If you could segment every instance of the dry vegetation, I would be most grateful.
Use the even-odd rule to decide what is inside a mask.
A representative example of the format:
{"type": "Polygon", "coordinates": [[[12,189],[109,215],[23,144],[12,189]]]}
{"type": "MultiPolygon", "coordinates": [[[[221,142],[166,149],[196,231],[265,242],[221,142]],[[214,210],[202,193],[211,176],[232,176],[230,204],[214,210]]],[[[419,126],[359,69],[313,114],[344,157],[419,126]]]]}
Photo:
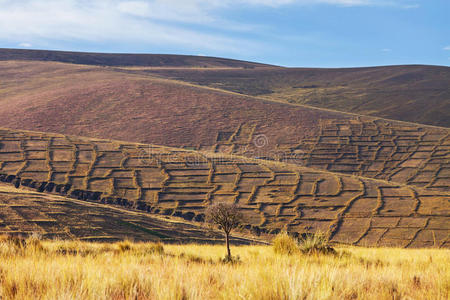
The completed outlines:
{"type": "Polygon", "coordinates": [[[271,246],[247,246],[233,247],[233,252],[240,257],[238,262],[224,263],[222,258],[225,254],[224,246],[198,245],[165,245],[150,243],[132,243],[127,241],[113,244],[59,241],[43,242],[32,238],[24,242],[15,242],[11,239],[0,242],[0,296],[9,299],[205,299],[448,299],[450,290],[450,250],[425,249],[409,250],[390,248],[338,248],[335,255],[309,255],[297,253],[290,255],[276,254],[271,246]]]}

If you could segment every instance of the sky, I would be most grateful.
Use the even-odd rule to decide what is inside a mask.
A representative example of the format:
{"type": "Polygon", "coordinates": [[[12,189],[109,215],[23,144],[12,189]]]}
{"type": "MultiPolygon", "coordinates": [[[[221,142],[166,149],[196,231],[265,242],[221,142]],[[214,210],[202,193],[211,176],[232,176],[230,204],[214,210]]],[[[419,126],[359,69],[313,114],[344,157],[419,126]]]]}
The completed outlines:
{"type": "Polygon", "coordinates": [[[292,67],[350,67],[405,64],[425,64],[450,66],[450,0],[212,0],[208,1],[194,0],[0,0],[0,48],[13,48],[122,53],[152,53],[201,55],[231,58],[292,67]]]}

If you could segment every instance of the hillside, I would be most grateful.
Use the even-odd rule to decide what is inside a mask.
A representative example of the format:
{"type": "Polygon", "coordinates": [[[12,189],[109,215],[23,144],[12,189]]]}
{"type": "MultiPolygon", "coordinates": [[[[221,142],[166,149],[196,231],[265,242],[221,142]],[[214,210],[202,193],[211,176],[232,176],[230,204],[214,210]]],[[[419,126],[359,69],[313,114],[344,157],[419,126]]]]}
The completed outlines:
{"type": "Polygon", "coordinates": [[[0,49],[0,61],[10,61],[59,62],[83,65],[114,67],[116,71],[146,75],[154,75],[253,96],[257,96],[282,102],[299,104],[385,118],[444,127],[450,127],[450,67],[414,65],[330,69],[320,68],[285,68],[250,62],[211,57],[178,55],[148,54],[115,54],[13,49],[0,49]]]}
{"type": "Polygon", "coordinates": [[[364,68],[321,69],[307,68],[266,68],[247,70],[181,70],[167,69],[139,71],[141,73],[155,74],[164,77],[227,90],[243,94],[257,96],[292,103],[303,104],[342,111],[412,122],[446,127],[450,127],[450,68],[437,66],[407,65],[364,68]]]}
{"type": "Polygon", "coordinates": [[[47,133],[0,129],[0,180],[44,192],[61,194],[82,200],[95,201],[163,215],[176,216],[189,220],[203,221],[205,208],[211,203],[222,201],[238,203],[246,216],[246,230],[254,234],[267,233],[276,233],[283,229],[298,235],[319,231],[330,231],[333,242],[360,245],[414,247],[434,246],[449,247],[449,209],[450,194],[446,192],[397,184],[390,182],[321,171],[293,165],[234,156],[184,150],[159,146],[69,136],[47,133]]]}
{"type": "MultiPolygon", "coordinates": [[[[167,217],[160,217],[137,211],[128,210],[99,203],[92,203],[50,194],[35,192],[25,189],[18,189],[0,182],[0,234],[29,236],[27,235],[38,234],[44,239],[56,239],[113,242],[128,239],[136,241],[161,241],[165,243],[183,243],[192,242],[213,244],[218,243],[223,243],[222,233],[189,222],[167,217]]],[[[257,243],[257,240],[232,237],[232,244],[244,244],[257,243]]]]}
{"type": "Polygon", "coordinates": [[[124,66],[147,67],[178,67],[201,68],[252,68],[266,66],[267,65],[250,62],[222,58],[199,56],[159,54],[143,54],[99,53],[77,52],[38,50],[10,49],[0,49],[0,61],[14,60],[29,61],[43,61],[60,62],[76,64],[104,66],[124,66]]]}
{"type": "Polygon", "coordinates": [[[265,100],[188,84],[181,82],[97,67],[45,62],[25,62],[9,61],[0,63],[0,76],[2,83],[0,90],[0,126],[11,128],[33,130],[180,147],[283,161],[309,167],[350,174],[381,179],[444,191],[449,191],[450,165],[450,129],[413,124],[360,116],[332,111],[265,100]]]}

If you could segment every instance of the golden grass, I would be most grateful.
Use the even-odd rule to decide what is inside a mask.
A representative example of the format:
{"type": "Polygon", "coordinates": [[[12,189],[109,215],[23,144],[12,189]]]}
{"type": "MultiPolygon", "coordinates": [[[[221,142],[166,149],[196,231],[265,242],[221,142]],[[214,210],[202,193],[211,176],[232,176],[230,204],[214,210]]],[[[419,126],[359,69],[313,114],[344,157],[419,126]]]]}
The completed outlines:
{"type": "Polygon", "coordinates": [[[25,247],[16,247],[4,239],[0,244],[0,297],[7,299],[375,299],[448,299],[450,287],[450,249],[421,249],[411,250],[387,248],[338,248],[338,255],[285,255],[275,254],[271,246],[247,246],[233,247],[233,254],[240,256],[237,263],[222,263],[221,259],[225,253],[224,246],[200,245],[159,245],[152,243],[138,243],[124,242],[113,244],[90,243],[73,241],[55,241],[27,243],[25,247]]]}

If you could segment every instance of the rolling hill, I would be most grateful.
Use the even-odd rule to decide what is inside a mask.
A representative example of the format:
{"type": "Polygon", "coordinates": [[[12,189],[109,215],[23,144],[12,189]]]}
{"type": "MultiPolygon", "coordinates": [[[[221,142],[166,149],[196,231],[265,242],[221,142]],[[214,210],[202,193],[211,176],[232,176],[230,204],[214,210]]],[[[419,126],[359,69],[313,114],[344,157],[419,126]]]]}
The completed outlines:
{"type": "Polygon", "coordinates": [[[450,150],[450,129],[400,122],[271,101],[145,75],[125,73],[94,66],[85,66],[48,62],[25,62],[10,61],[0,63],[2,86],[0,90],[0,126],[11,128],[33,130],[179,147],[282,161],[337,172],[375,178],[445,191],[449,190],[450,150]]]}
{"type": "Polygon", "coordinates": [[[446,127],[450,127],[450,67],[414,65],[363,68],[322,69],[304,68],[265,68],[246,70],[231,69],[227,70],[178,70],[174,69],[140,70],[140,73],[156,74],[162,77],[185,81],[197,84],[231,91],[247,95],[257,96],[285,102],[310,105],[311,106],[405,121],[446,127]]]}
{"type": "Polygon", "coordinates": [[[157,214],[181,217],[188,220],[203,221],[205,208],[213,202],[237,202],[246,216],[246,230],[255,234],[267,233],[272,234],[284,229],[294,234],[300,235],[318,231],[330,231],[333,242],[358,245],[414,247],[434,246],[449,247],[450,193],[378,180],[334,173],[288,164],[238,156],[185,150],[159,146],[8,129],[0,129],[1,181],[45,192],[67,195],[76,199],[94,201],[157,214]]]}
{"type": "Polygon", "coordinates": [[[257,63],[212,57],[153,54],[115,54],[13,49],[0,49],[0,61],[30,61],[59,62],[83,65],[107,66],[126,73],[149,74],[229,91],[288,103],[305,104],[310,106],[404,121],[446,127],[450,127],[450,68],[441,66],[413,65],[331,69],[321,68],[287,68],[257,63]]]}

